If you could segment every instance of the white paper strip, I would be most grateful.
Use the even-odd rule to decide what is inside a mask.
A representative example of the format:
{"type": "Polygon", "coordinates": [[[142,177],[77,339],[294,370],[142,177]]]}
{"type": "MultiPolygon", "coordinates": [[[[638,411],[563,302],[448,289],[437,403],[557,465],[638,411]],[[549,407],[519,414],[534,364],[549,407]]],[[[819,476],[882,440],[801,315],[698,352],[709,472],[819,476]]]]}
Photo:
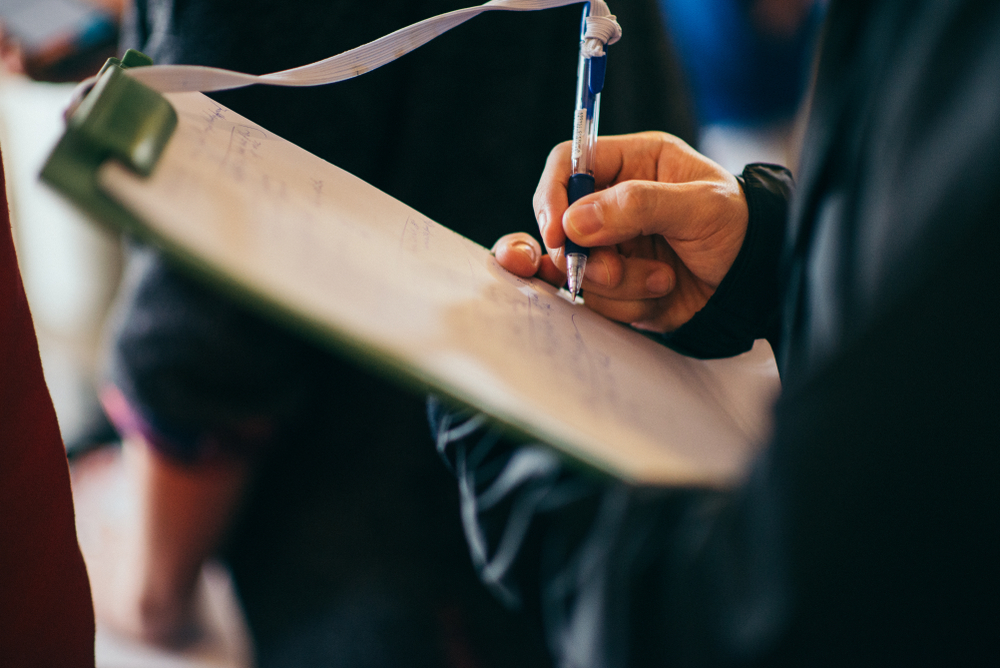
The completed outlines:
{"type": "MultiPolygon", "coordinates": [[[[588,0],[492,0],[482,5],[457,10],[429,18],[368,43],[329,58],[296,68],[262,75],[253,75],[216,68],[190,65],[159,65],[126,69],[129,75],[159,92],[208,92],[261,84],[285,86],[316,86],[350,79],[382,66],[423,45],[447,31],[484,12],[496,10],[509,11],[534,11],[581,3],[588,0]]],[[[603,46],[617,42],[621,35],[621,30],[604,0],[590,0],[591,6],[585,37],[588,50],[598,56],[603,55],[603,46]]]]}

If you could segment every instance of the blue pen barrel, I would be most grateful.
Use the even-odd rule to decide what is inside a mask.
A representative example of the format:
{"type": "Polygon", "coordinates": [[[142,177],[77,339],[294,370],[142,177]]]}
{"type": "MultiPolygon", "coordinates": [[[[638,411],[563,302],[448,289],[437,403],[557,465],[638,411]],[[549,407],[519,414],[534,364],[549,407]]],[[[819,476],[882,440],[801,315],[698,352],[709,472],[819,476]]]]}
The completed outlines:
{"type": "Polygon", "coordinates": [[[568,200],[571,205],[581,198],[594,192],[595,188],[595,180],[593,176],[589,174],[581,173],[583,174],[574,174],[570,177],[567,189],[568,200]]]}
{"type": "MultiPolygon", "coordinates": [[[[568,200],[570,204],[585,196],[594,192],[595,188],[595,178],[589,174],[575,174],[570,177],[567,189],[568,200]]],[[[588,249],[578,245],[567,237],[565,245],[565,254],[577,253],[588,255],[588,249]]]]}

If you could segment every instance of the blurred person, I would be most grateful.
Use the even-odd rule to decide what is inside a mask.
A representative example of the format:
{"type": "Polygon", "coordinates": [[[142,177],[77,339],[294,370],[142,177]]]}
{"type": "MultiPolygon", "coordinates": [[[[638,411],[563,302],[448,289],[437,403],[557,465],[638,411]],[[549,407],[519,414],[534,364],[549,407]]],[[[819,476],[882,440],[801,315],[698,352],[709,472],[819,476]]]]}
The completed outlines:
{"type": "Polygon", "coordinates": [[[1000,68],[1000,4],[950,0],[834,1],[830,6],[797,186],[784,168],[752,163],[737,178],[675,137],[654,132],[599,139],[595,175],[601,190],[568,206],[569,146],[552,151],[533,202],[547,255],[535,240],[520,234],[500,239],[495,255],[512,272],[562,283],[565,264],[560,249],[566,237],[593,248],[583,288],[587,306],[698,358],[736,355],[765,337],[777,353],[783,387],[770,440],[739,485],[730,490],[626,485],[568,465],[539,444],[515,445],[430,403],[438,445],[459,476],[470,543],[487,556],[480,572],[486,582],[538,615],[557,664],[577,668],[638,666],[997,665],[996,629],[1000,626],[997,485],[1000,475],[1000,428],[993,416],[1000,359],[994,337],[1000,198],[1000,96],[994,83],[1000,68]]]}
{"type": "Polygon", "coordinates": [[[3,166],[0,158],[0,340],[3,344],[0,353],[0,664],[8,668],[63,666],[70,668],[94,668],[94,617],[87,574],[76,537],[69,473],[54,409],[44,380],[34,328],[19,271],[11,230],[3,166]]]}
{"type": "Polygon", "coordinates": [[[804,101],[816,39],[826,3],[820,0],[660,0],[693,99],[699,125],[698,149],[730,170],[739,171],[748,161],[767,161],[788,164],[793,157],[794,121],[804,101]]]}
{"type": "MultiPolygon", "coordinates": [[[[243,601],[262,665],[546,665],[539,634],[519,617],[506,613],[484,594],[466,561],[456,500],[426,443],[423,403],[176,271],[149,247],[132,247],[117,311],[103,404],[124,437],[125,464],[139,491],[142,514],[113,583],[95,589],[97,618],[130,635],[158,644],[181,645],[197,633],[193,594],[202,562],[222,546],[243,601]]],[[[266,128],[345,169],[474,240],[486,243],[531,214],[526,201],[550,145],[567,135],[574,94],[580,7],[541,12],[483,16],[371,74],[331,86],[309,89],[255,87],[212,96],[266,128]]],[[[124,46],[138,48],[159,63],[189,63],[262,73],[304,64],[364,43],[421,19],[465,5],[457,2],[392,2],[375,9],[344,2],[249,3],[235,0],[198,0],[191,2],[139,2],[126,14],[124,46]]],[[[691,138],[693,127],[653,0],[620,0],[614,9],[627,34],[610,55],[607,93],[617,101],[602,112],[605,127],[621,132],[657,125],[691,138]],[[644,87],[639,70],[664,84],[653,92],[644,87]]]]}
{"type": "Polygon", "coordinates": [[[114,55],[124,0],[51,0],[44,5],[44,11],[39,11],[37,4],[31,0],[1,0],[0,5],[0,61],[5,72],[24,75],[36,81],[55,82],[78,81],[90,75],[104,63],[107,58],[114,55]]]}

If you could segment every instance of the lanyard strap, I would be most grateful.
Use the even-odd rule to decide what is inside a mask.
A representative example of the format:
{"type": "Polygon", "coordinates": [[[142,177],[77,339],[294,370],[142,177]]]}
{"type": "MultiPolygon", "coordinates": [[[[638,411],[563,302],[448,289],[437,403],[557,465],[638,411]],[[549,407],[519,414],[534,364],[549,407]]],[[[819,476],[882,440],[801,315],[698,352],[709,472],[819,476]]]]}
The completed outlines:
{"type": "Polygon", "coordinates": [[[382,66],[423,45],[447,31],[484,12],[493,10],[514,11],[533,11],[587,2],[591,4],[582,47],[590,57],[604,55],[604,46],[615,43],[621,36],[621,29],[604,0],[492,0],[482,5],[456,10],[427,19],[335,56],[303,66],[263,75],[252,75],[218,68],[189,65],[158,65],[125,69],[128,75],[159,92],[209,92],[261,84],[285,86],[316,86],[350,79],[382,66]]]}

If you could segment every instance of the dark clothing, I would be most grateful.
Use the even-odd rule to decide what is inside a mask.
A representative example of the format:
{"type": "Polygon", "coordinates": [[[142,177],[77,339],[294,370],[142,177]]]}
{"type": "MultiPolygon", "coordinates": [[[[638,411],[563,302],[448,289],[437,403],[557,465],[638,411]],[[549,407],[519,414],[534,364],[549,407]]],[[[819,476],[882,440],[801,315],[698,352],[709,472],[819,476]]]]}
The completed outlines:
{"type": "Polygon", "coordinates": [[[745,174],[752,216],[738,281],[727,279],[704,311],[672,337],[704,355],[740,351],[756,336],[767,335],[778,352],[783,385],[773,438],[742,486],[727,492],[635,488],[582,475],[536,449],[493,445],[495,435],[457,437],[458,420],[432,409],[441,448],[458,473],[473,546],[489,556],[481,561],[484,578],[542,614],[550,646],[564,666],[631,666],[998,665],[1000,617],[1000,494],[1000,425],[994,417],[1000,354],[995,338],[1000,191],[1000,3],[889,0],[832,3],[817,72],[816,91],[780,264],[773,240],[785,221],[752,204],[783,190],[782,179],[761,169],[745,174]],[[515,559],[509,543],[498,553],[501,538],[526,533],[515,559]],[[518,478],[496,476],[515,458],[521,464],[518,478]]]}
{"type": "MultiPolygon", "coordinates": [[[[128,266],[110,374],[147,437],[172,458],[197,464],[214,456],[261,456],[261,474],[227,552],[257,645],[259,665],[328,665],[538,665],[547,661],[533,632],[484,594],[467,562],[454,493],[427,444],[422,400],[391,387],[180,274],[152,249],[135,249],[128,266]]],[[[356,79],[311,90],[257,87],[213,95],[223,104],[277,134],[364,179],[439,222],[487,245],[512,228],[535,229],[530,200],[549,149],[571,133],[580,6],[542,12],[487,14],[457,28],[403,58],[356,79]]],[[[137,47],[159,63],[184,62],[261,73],[309,63],[361,44],[419,20],[467,5],[459,1],[388,1],[371,5],[341,1],[140,0],[132,13],[125,46],[137,47]]],[[[620,133],[655,126],[690,136],[693,130],[667,49],[655,0],[620,0],[615,9],[628,36],[610,50],[603,126],[620,133]],[[639,84],[648,76],[672,83],[652,89],[639,84]]]]}

